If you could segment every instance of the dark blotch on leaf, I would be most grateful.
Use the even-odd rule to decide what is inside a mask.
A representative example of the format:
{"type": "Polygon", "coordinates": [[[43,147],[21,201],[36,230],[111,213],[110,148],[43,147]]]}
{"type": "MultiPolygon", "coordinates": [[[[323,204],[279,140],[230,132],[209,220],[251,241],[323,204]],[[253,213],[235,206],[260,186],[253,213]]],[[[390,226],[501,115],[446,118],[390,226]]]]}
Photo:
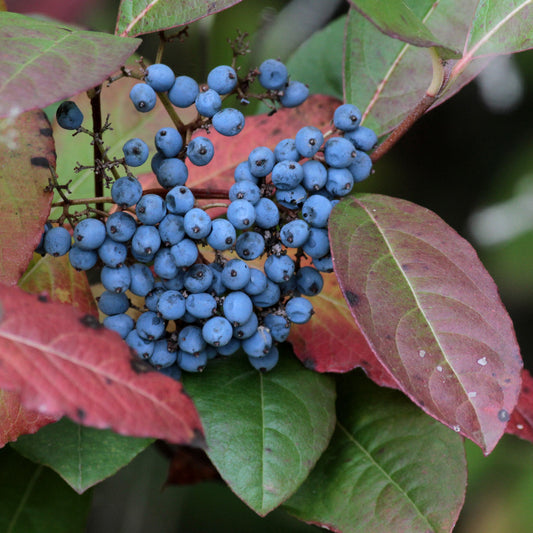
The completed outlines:
{"type": "Polygon", "coordinates": [[[138,374],[141,374],[154,371],[156,370],[146,361],[141,359],[135,358],[130,361],[130,364],[133,371],[138,374]]]}
{"type": "Polygon", "coordinates": [[[45,136],[46,137],[52,137],[53,133],[53,130],[50,128],[41,128],[39,131],[41,135],[45,136]]]}
{"type": "Polygon", "coordinates": [[[303,361],[304,368],[305,367],[310,370],[315,370],[316,365],[316,361],[314,359],[308,358],[303,361]]]}
{"type": "Polygon", "coordinates": [[[346,291],[345,294],[346,298],[348,301],[349,305],[353,307],[357,306],[359,302],[359,298],[358,295],[351,291],[346,291]]]}
{"type": "Polygon", "coordinates": [[[86,415],[86,414],[85,410],[81,408],[77,408],[76,411],[76,416],[78,420],[82,421],[85,419],[86,415]]]}
{"type": "Polygon", "coordinates": [[[90,314],[87,314],[80,318],[80,323],[85,326],[92,329],[96,330],[100,329],[104,327],[99,321],[96,317],[90,314]]]}
{"type": "Polygon", "coordinates": [[[197,448],[206,449],[207,445],[203,432],[200,428],[194,428],[194,435],[189,444],[193,447],[197,448]]]}
{"type": "Polygon", "coordinates": [[[32,157],[30,160],[32,166],[43,167],[41,168],[49,169],[49,161],[44,157],[32,157]]]}
{"type": "Polygon", "coordinates": [[[38,301],[44,303],[48,303],[49,301],[49,299],[47,293],[46,293],[42,292],[44,293],[39,293],[37,296],[38,301]]]}

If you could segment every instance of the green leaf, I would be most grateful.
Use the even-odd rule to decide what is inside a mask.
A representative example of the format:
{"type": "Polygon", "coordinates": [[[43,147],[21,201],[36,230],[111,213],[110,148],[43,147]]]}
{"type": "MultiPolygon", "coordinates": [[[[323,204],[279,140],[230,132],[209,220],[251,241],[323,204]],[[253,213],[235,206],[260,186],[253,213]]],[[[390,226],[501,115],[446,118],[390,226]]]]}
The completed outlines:
{"type": "Polygon", "coordinates": [[[242,0],[205,0],[200,2],[196,0],[189,1],[175,0],[122,0],[120,4],[115,34],[122,36],[134,36],[168,29],[185,25],[228,8],[242,0]]]}
{"type": "Polygon", "coordinates": [[[187,392],[191,395],[200,414],[208,445],[207,454],[230,487],[242,500],[259,514],[264,516],[288,498],[304,480],[328,444],[335,425],[335,394],[334,381],[328,376],[317,374],[305,369],[284,345],[280,351],[280,362],[271,372],[263,374],[253,369],[244,356],[235,356],[228,360],[213,360],[203,375],[185,375],[183,379],[187,392]]]}
{"type": "Polygon", "coordinates": [[[477,8],[467,45],[468,55],[477,56],[483,55],[513,53],[533,48],[533,0],[509,0],[499,1],[481,0],[477,8]]]}
{"type": "Polygon", "coordinates": [[[385,7],[382,2],[377,2],[374,0],[349,0],[349,3],[359,12],[385,34],[396,39],[406,42],[419,47],[436,47],[440,48],[441,56],[447,58],[456,57],[460,57],[460,53],[456,50],[439,40],[410,8],[403,0],[387,0],[385,7]]]}
{"type": "Polygon", "coordinates": [[[48,466],[58,473],[75,491],[81,494],[89,488],[114,474],[128,463],[151,443],[154,439],[126,437],[119,435],[109,430],[100,430],[79,425],[66,418],[46,426],[33,435],[21,436],[12,446],[22,455],[35,462],[48,466]]]}
{"type": "Polygon", "coordinates": [[[346,17],[343,16],[333,21],[323,29],[315,33],[300,46],[289,59],[286,64],[292,78],[306,83],[309,87],[311,93],[331,95],[343,99],[342,72],[343,40],[346,17]]]}
{"type": "Polygon", "coordinates": [[[11,449],[7,447],[0,451],[0,530],[7,533],[31,533],[35,532],[66,533],[82,533],[86,531],[86,521],[91,505],[91,494],[78,495],[53,472],[47,468],[27,460],[11,449]]]}
{"type": "Polygon", "coordinates": [[[453,528],[464,499],[466,484],[466,464],[462,439],[453,432],[425,415],[399,392],[378,387],[359,373],[351,373],[338,378],[338,423],[331,443],[304,484],[284,506],[293,516],[335,531],[367,533],[407,532],[411,533],[448,532],[453,528]]]}
{"type": "Polygon", "coordinates": [[[98,85],[121,66],[140,44],[140,39],[126,39],[103,33],[84,31],[63,24],[39,20],[23,15],[0,11],[0,62],[2,73],[0,84],[0,117],[6,116],[15,109],[19,112],[44,107],[59,100],[98,85]]]}

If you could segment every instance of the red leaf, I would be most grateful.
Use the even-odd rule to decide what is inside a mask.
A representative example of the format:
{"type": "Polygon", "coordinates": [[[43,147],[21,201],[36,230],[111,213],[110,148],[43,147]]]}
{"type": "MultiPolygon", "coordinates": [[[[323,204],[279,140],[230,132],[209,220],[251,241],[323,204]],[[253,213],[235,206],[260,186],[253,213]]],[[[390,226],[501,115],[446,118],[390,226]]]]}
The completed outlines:
{"type": "Polygon", "coordinates": [[[0,211],[2,215],[2,224],[0,228],[0,263],[2,267],[0,274],[0,282],[14,285],[26,269],[40,240],[50,209],[52,194],[44,191],[50,176],[49,164],[54,169],[56,160],[51,125],[42,111],[31,111],[19,115],[7,129],[15,133],[15,149],[0,149],[0,211]]]}
{"type": "Polygon", "coordinates": [[[489,453],[497,443],[516,404],[520,387],[520,373],[522,362],[511,321],[499,297],[495,283],[482,265],[472,247],[441,219],[429,210],[406,201],[378,195],[358,195],[339,203],[334,210],[330,222],[331,249],[334,255],[334,266],[343,292],[354,317],[375,351],[378,358],[396,379],[404,392],[430,415],[465,435],[489,453]]]}
{"type": "Polygon", "coordinates": [[[533,378],[528,370],[522,369],[522,386],[517,405],[511,416],[506,428],[506,433],[512,434],[529,441],[533,443],[533,378]]]}
{"type": "Polygon", "coordinates": [[[0,390],[0,449],[9,442],[16,440],[20,435],[34,433],[43,426],[56,421],[56,418],[45,416],[35,411],[24,408],[20,402],[20,395],[15,392],[0,390]]]}
{"type": "Polygon", "coordinates": [[[110,428],[119,433],[133,436],[161,438],[178,444],[203,445],[203,434],[200,421],[192,401],[184,392],[181,384],[152,370],[144,361],[132,357],[127,346],[116,333],[103,328],[92,315],[86,315],[66,305],[51,302],[47,303],[19,289],[0,285],[0,387],[20,393],[22,404],[27,408],[55,417],[67,416],[79,423],[100,428],[110,428]]]}
{"type": "Polygon", "coordinates": [[[398,388],[398,384],[375,355],[361,331],[355,322],[340,290],[336,276],[332,274],[324,274],[324,288],[318,296],[312,298],[315,314],[309,322],[305,324],[292,326],[289,340],[293,345],[295,353],[305,366],[319,372],[347,372],[357,367],[363,368],[367,374],[377,385],[398,388]]]}
{"type": "Polygon", "coordinates": [[[87,13],[90,4],[94,4],[94,0],[77,0],[74,2],[66,2],[63,0],[48,0],[44,3],[43,0],[8,0],[8,7],[10,11],[25,14],[31,14],[38,13],[53,18],[67,22],[73,22],[77,20],[82,20],[82,16],[87,13]]]}

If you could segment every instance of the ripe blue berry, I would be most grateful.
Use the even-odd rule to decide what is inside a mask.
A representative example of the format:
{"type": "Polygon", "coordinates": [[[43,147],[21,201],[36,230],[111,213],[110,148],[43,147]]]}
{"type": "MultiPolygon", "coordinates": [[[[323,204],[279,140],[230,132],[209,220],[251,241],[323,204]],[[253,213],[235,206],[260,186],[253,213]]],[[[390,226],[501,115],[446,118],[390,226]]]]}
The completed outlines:
{"type": "Polygon", "coordinates": [[[207,238],[207,243],[214,249],[220,251],[228,250],[235,244],[236,238],[236,232],[234,227],[227,219],[214,219],[212,223],[211,231],[207,238]]]}
{"type": "Polygon", "coordinates": [[[171,279],[178,275],[178,268],[173,258],[170,248],[165,248],[159,249],[154,258],[153,269],[155,273],[159,278],[164,279],[171,279]]]}
{"type": "Polygon", "coordinates": [[[277,162],[289,160],[292,161],[298,161],[300,158],[300,154],[296,148],[296,144],[294,139],[288,138],[289,139],[284,139],[277,144],[274,150],[274,154],[277,162]]]}
{"type": "Polygon", "coordinates": [[[263,292],[267,289],[267,283],[268,279],[263,271],[253,267],[250,270],[250,280],[243,290],[249,295],[252,296],[257,295],[263,292]]]}
{"type": "Polygon", "coordinates": [[[186,301],[183,295],[178,290],[165,290],[159,297],[157,303],[157,311],[165,320],[176,320],[182,318],[186,310],[186,301]]]}
{"type": "Polygon", "coordinates": [[[195,103],[198,113],[203,116],[211,118],[221,109],[222,105],[222,101],[219,94],[215,90],[211,89],[207,89],[206,91],[200,92],[196,98],[195,103]]]}
{"type": "Polygon", "coordinates": [[[129,241],[133,236],[137,227],[135,219],[128,213],[119,211],[111,214],[106,221],[106,229],[107,235],[115,241],[123,243],[129,241]]]}
{"type": "Polygon", "coordinates": [[[217,306],[215,298],[210,294],[206,292],[201,292],[199,293],[192,293],[187,296],[185,303],[186,311],[196,318],[205,319],[212,317],[216,313],[217,306]]]}
{"type": "Polygon", "coordinates": [[[159,195],[153,194],[145,194],[139,201],[136,206],[136,214],[138,219],[142,224],[149,225],[154,225],[160,222],[166,214],[166,207],[165,202],[159,195]]]}
{"type": "Polygon", "coordinates": [[[242,340],[250,337],[256,333],[258,328],[259,324],[258,318],[256,314],[252,312],[251,316],[245,323],[238,326],[234,327],[233,332],[234,337],[242,340]]]}
{"type": "Polygon", "coordinates": [[[217,316],[209,319],[202,328],[202,335],[204,339],[209,345],[217,347],[226,346],[232,339],[233,329],[230,323],[226,318],[217,316]]]}
{"type": "Polygon", "coordinates": [[[300,129],[295,136],[295,142],[296,148],[302,157],[309,158],[313,157],[318,152],[324,141],[323,133],[317,128],[312,126],[307,126],[300,129]]]}
{"type": "Polygon", "coordinates": [[[305,298],[301,297],[294,297],[289,300],[286,304],[286,310],[287,316],[291,322],[298,324],[303,324],[310,320],[313,313],[313,307],[311,302],[305,298]]]}
{"type": "Polygon", "coordinates": [[[309,236],[307,240],[302,247],[305,254],[312,258],[320,258],[329,253],[329,241],[327,229],[311,227],[310,229],[309,236]]]}
{"type": "Polygon", "coordinates": [[[111,188],[111,195],[114,203],[123,208],[129,207],[135,205],[140,199],[142,195],[142,187],[137,179],[127,176],[118,179],[114,182],[111,188]]]}
{"type": "Polygon", "coordinates": [[[184,279],[184,286],[187,291],[194,293],[206,292],[209,288],[213,280],[213,272],[206,264],[194,264],[186,273],[184,279]]]}
{"type": "Polygon", "coordinates": [[[71,236],[67,229],[61,226],[53,228],[46,232],[44,240],[44,249],[47,254],[57,257],[67,254],[71,247],[71,236]]]}
{"type": "Polygon", "coordinates": [[[138,296],[145,297],[149,292],[153,290],[155,282],[153,275],[150,269],[147,265],[139,263],[135,263],[129,266],[131,278],[130,292],[138,296]]]}
{"type": "Polygon", "coordinates": [[[268,353],[260,357],[247,356],[251,365],[257,370],[263,373],[271,370],[275,367],[278,362],[279,358],[279,351],[277,347],[273,345],[268,352],[268,353]]]}
{"type": "Polygon", "coordinates": [[[139,336],[137,330],[133,328],[128,334],[125,339],[125,340],[128,345],[137,355],[139,357],[143,359],[148,359],[153,352],[155,344],[154,341],[144,339],[139,336]]]}
{"type": "Polygon", "coordinates": [[[206,342],[203,337],[201,328],[190,325],[183,328],[180,332],[178,338],[178,343],[181,350],[190,354],[197,355],[205,348],[206,342]]]}
{"type": "Polygon", "coordinates": [[[318,191],[325,186],[327,179],[327,168],[319,161],[311,160],[305,162],[302,166],[304,174],[302,184],[307,191],[312,192],[318,191]]]}
{"type": "Polygon", "coordinates": [[[235,70],[230,66],[224,65],[220,65],[210,71],[207,78],[207,83],[209,87],[217,92],[218,94],[223,95],[230,93],[236,87],[238,79],[235,70]]]}
{"type": "Polygon", "coordinates": [[[243,232],[237,239],[236,246],[236,251],[240,258],[248,261],[259,258],[263,254],[265,247],[265,241],[262,235],[253,231],[243,232]]]}
{"type": "Polygon", "coordinates": [[[229,191],[229,198],[232,202],[239,199],[243,199],[249,201],[253,205],[257,204],[261,197],[261,192],[258,186],[254,183],[250,181],[241,181],[233,184],[229,191]]]}
{"type": "Polygon", "coordinates": [[[84,250],[97,250],[102,244],[106,237],[106,228],[104,223],[97,219],[91,218],[90,218],[79,221],[74,229],[73,235],[74,241],[78,247],[84,250]]]}
{"type": "Polygon", "coordinates": [[[122,313],[117,315],[107,316],[103,321],[103,325],[108,329],[115,331],[124,339],[126,338],[129,333],[133,330],[134,324],[134,320],[128,315],[122,313]]]}
{"type": "Polygon", "coordinates": [[[169,91],[168,94],[169,99],[173,105],[180,108],[184,108],[188,107],[194,103],[199,93],[199,87],[197,82],[193,78],[186,76],[178,76],[169,91]]]}
{"type": "Polygon", "coordinates": [[[130,302],[127,296],[123,293],[117,293],[108,291],[104,291],[98,299],[98,306],[101,312],[107,315],[114,315],[124,313],[128,310],[130,306],[130,302]]]}
{"type": "Polygon", "coordinates": [[[71,101],[63,101],[57,109],[56,114],[56,118],[59,125],[61,128],[69,130],[77,130],[81,125],[83,121],[83,115],[81,111],[75,102],[71,101]]]}
{"type": "Polygon", "coordinates": [[[217,111],[212,118],[212,123],[215,130],[222,135],[227,136],[235,136],[244,128],[245,122],[244,115],[239,110],[232,108],[228,108],[217,111]]]}
{"type": "Polygon", "coordinates": [[[264,325],[269,328],[273,339],[278,342],[284,342],[288,337],[290,333],[290,322],[284,317],[279,315],[273,314],[267,314],[264,319],[264,325]]]}
{"type": "Polygon", "coordinates": [[[163,368],[169,367],[174,364],[177,360],[177,350],[173,350],[169,349],[169,345],[167,339],[160,339],[155,342],[154,346],[154,350],[149,358],[149,362],[158,369],[163,368]]]}
{"type": "Polygon", "coordinates": [[[355,161],[357,153],[352,143],[343,137],[332,137],[327,140],[324,146],[324,157],[325,161],[330,167],[339,168],[344,168],[350,166],[355,161]]]}
{"type": "Polygon", "coordinates": [[[179,215],[185,215],[188,211],[194,207],[195,197],[188,187],[181,185],[173,187],[167,194],[166,199],[167,210],[171,213],[179,215]]]}
{"type": "Polygon", "coordinates": [[[280,216],[278,207],[273,201],[267,198],[261,198],[255,206],[255,222],[257,226],[263,229],[268,229],[273,228],[278,225],[280,216]]]}
{"type": "Polygon", "coordinates": [[[285,190],[277,189],[275,195],[276,199],[280,204],[289,209],[295,210],[300,208],[305,201],[307,197],[307,192],[300,184],[294,188],[289,190],[285,190]]]}
{"type": "Polygon", "coordinates": [[[139,255],[154,255],[159,249],[161,245],[161,240],[158,229],[154,226],[145,226],[143,225],[138,227],[131,241],[131,250],[139,255]]]}
{"type": "Polygon", "coordinates": [[[157,99],[156,93],[152,87],[145,83],[139,83],[134,85],[130,91],[130,98],[138,112],[148,112],[152,110],[155,106],[157,99]]]}
{"type": "Polygon", "coordinates": [[[167,158],[176,157],[179,153],[183,146],[183,140],[181,134],[175,128],[169,127],[159,129],[155,136],[155,143],[156,149],[160,152],[167,158]]]}
{"type": "Polygon", "coordinates": [[[340,106],[335,110],[333,120],[335,127],[343,131],[348,131],[355,130],[359,126],[361,119],[362,115],[359,109],[355,106],[351,104],[345,104],[340,106]]]}
{"type": "Polygon", "coordinates": [[[206,366],[208,358],[205,350],[200,351],[195,354],[192,354],[182,350],[178,350],[178,364],[181,370],[188,372],[202,372],[206,366]]]}
{"type": "Polygon", "coordinates": [[[296,274],[296,287],[299,292],[306,296],[316,296],[321,292],[324,284],[322,276],[319,271],[312,267],[308,266],[303,266],[296,274]]]}
{"type": "Polygon", "coordinates": [[[274,154],[269,148],[262,146],[253,149],[250,153],[248,160],[250,173],[256,177],[266,177],[272,170],[276,161],[274,154]]]}
{"type": "Polygon", "coordinates": [[[254,224],[256,216],[256,212],[253,205],[245,199],[232,201],[227,210],[227,218],[233,225],[237,229],[241,230],[250,228],[254,224]]]}
{"type": "Polygon", "coordinates": [[[265,290],[258,294],[252,296],[252,302],[256,307],[265,308],[271,307],[278,303],[281,295],[281,290],[278,284],[267,278],[267,286],[265,290]]]}
{"type": "Polygon", "coordinates": [[[272,170],[272,182],[278,190],[288,190],[293,189],[300,184],[303,179],[303,168],[298,162],[286,160],[277,163],[272,170]]]}
{"type": "Polygon", "coordinates": [[[106,290],[117,293],[125,292],[129,289],[131,281],[131,274],[128,266],[124,265],[120,267],[114,268],[104,266],[101,271],[100,276],[102,284],[106,290]]]}
{"type": "Polygon", "coordinates": [[[157,340],[163,335],[166,326],[164,320],[155,313],[151,311],[146,311],[137,318],[136,327],[137,332],[140,337],[146,340],[157,340]]]}
{"type": "Polygon", "coordinates": [[[297,81],[290,81],[288,85],[286,85],[280,98],[280,103],[285,107],[289,108],[296,107],[302,104],[307,98],[309,94],[309,90],[307,86],[301,82],[297,81]]]}
{"type": "Polygon", "coordinates": [[[145,82],[157,92],[164,92],[170,90],[175,81],[174,73],[170,67],[164,64],[157,63],[149,66],[146,71],[145,78],[145,82]]]}
{"type": "Polygon", "coordinates": [[[296,219],[282,226],[280,233],[280,241],[287,247],[297,248],[303,245],[306,241],[309,235],[309,226],[304,220],[296,219]]]}
{"type": "Polygon", "coordinates": [[[250,280],[250,270],[247,264],[243,261],[239,259],[232,259],[225,264],[222,271],[222,281],[227,288],[231,290],[239,290],[244,288],[250,280]]]}
{"type": "Polygon", "coordinates": [[[184,238],[179,242],[171,247],[171,252],[175,262],[178,267],[187,267],[192,265],[196,262],[199,253],[198,248],[195,242],[190,239],[184,238]]]}
{"type": "Polygon", "coordinates": [[[137,167],[143,165],[148,158],[149,154],[149,147],[142,139],[134,138],[129,140],[124,144],[122,149],[123,151],[126,165],[133,167],[137,167]]]}
{"type": "Polygon", "coordinates": [[[77,270],[88,270],[92,268],[96,265],[98,258],[98,254],[93,250],[83,250],[78,247],[74,245],[70,248],[69,255],[69,260],[72,266],[77,270]]]}
{"type": "Polygon", "coordinates": [[[362,126],[358,126],[355,130],[344,133],[344,137],[352,142],[356,149],[365,151],[366,152],[371,151],[377,144],[378,138],[375,132],[369,128],[362,126]]]}
{"type": "Polygon", "coordinates": [[[294,261],[288,255],[275,256],[277,255],[271,255],[266,259],[264,266],[264,271],[268,278],[276,283],[281,283],[289,280],[294,273],[295,267],[294,261]]]}
{"type": "Polygon", "coordinates": [[[261,85],[268,90],[278,90],[284,87],[288,78],[288,72],[286,66],[281,62],[274,59],[267,59],[260,65],[259,70],[260,73],[258,78],[261,85]]]}
{"type": "Polygon", "coordinates": [[[190,238],[198,240],[207,237],[211,231],[212,225],[211,219],[207,213],[203,209],[197,208],[193,208],[186,213],[184,217],[184,228],[185,232],[190,238]]]}
{"type": "Polygon", "coordinates": [[[359,182],[364,180],[370,175],[372,168],[372,161],[370,157],[364,152],[358,152],[354,162],[350,165],[349,169],[353,177],[355,182],[359,182]]]}
{"type": "Polygon", "coordinates": [[[326,185],[326,190],[334,196],[345,196],[352,190],[354,183],[354,179],[351,171],[347,168],[330,168],[328,171],[328,179],[326,185]]]}
{"type": "Polygon", "coordinates": [[[187,147],[187,156],[194,165],[199,166],[205,166],[212,160],[214,153],[214,148],[212,142],[205,137],[199,136],[190,141],[187,147]]]}
{"type": "Polygon", "coordinates": [[[161,221],[159,224],[158,229],[163,246],[171,246],[181,241],[185,236],[185,232],[183,223],[184,219],[181,215],[176,215],[172,213],[168,213],[161,221]]]}
{"type": "Polygon", "coordinates": [[[241,345],[246,354],[252,357],[260,357],[266,355],[269,351],[272,345],[273,340],[270,332],[268,328],[264,326],[259,326],[254,334],[247,338],[241,341],[241,345]]]}
{"type": "Polygon", "coordinates": [[[304,219],[310,226],[315,227],[322,228],[326,227],[332,208],[331,201],[319,194],[315,194],[310,196],[304,203],[302,207],[302,215],[304,219]]]}
{"type": "Polygon", "coordinates": [[[240,291],[235,291],[229,293],[225,298],[223,304],[223,311],[226,318],[231,324],[235,326],[243,324],[249,319],[253,311],[253,306],[252,301],[248,295],[240,291]]]}

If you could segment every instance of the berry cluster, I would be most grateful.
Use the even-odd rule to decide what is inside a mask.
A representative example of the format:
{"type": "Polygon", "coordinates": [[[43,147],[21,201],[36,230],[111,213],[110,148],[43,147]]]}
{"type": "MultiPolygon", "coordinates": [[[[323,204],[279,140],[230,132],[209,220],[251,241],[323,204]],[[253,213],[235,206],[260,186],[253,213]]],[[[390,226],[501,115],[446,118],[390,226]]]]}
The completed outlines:
{"type": "MultiPolygon", "coordinates": [[[[76,223],[72,236],[65,227],[47,225],[38,251],[58,256],[68,253],[72,267],[82,271],[101,265],[100,278],[105,290],[97,304],[105,316],[104,325],[120,334],[137,354],[168,375],[179,376],[181,371],[201,372],[209,359],[219,355],[228,356],[242,348],[253,367],[267,372],[278,362],[277,344],[287,339],[292,324],[302,324],[310,320],[314,308],[308,298],[319,294],[323,286],[322,272],[332,272],[327,225],[332,207],[360,181],[369,176],[372,164],[367,152],[378,142],[374,132],[360,125],[361,113],[354,105],[346,104],[336,108],[333,119],[334,129],[325,137],[319,129],[309,125],[299,130],[295,137],[282,140],[273,151],[263,145],[251,151],[248,158],[236,167],[225,217],[212,219],[196,200],[194,191],[187,187],[188,165],[207,166],[214,156],[213,144],[206,136],[198,136],[185,143],[186,136],[179,128],[162,127],[155,136],[156,151],[150,162],[162,190],[157,193],[144,193],[138,180],[130,173],[113,181],[110,194],[118,209],[104,220],[85,218],[76,223]],[[130,294],[145,299],[136,320],[127,313],[131,307],[130,294]]],[[[234,93],[243,99],[243,82],[233,67],[222,65],[209,72],[206,85],[200,87],[191,77],[175,75],[167,65],[155,64],[146,69],[144,81],[131,88],[130,97],[137,111],[148,112],[155,106],[158,94],[164,93],[175,107],[197,106],[200,127],[209,130],[210,125],[220,134],[233,137],[243,129],[245,120],[240,110],[222,106],[222,97],[234,93]]],[[[254,72],[270,99],[290,108],[301,104],[308,96],[307,86],[288,79],[287,69],[280,61],[269,59],[254,72]]],[[[125,168],[141,166],[150,157],[147,143],[137,138],[127,141],[123,147],[125,168]]],[[[79,129],[84,118],[74,102],[64,102],[58,110],[57,121],[65,129],[79,129]]]]}

